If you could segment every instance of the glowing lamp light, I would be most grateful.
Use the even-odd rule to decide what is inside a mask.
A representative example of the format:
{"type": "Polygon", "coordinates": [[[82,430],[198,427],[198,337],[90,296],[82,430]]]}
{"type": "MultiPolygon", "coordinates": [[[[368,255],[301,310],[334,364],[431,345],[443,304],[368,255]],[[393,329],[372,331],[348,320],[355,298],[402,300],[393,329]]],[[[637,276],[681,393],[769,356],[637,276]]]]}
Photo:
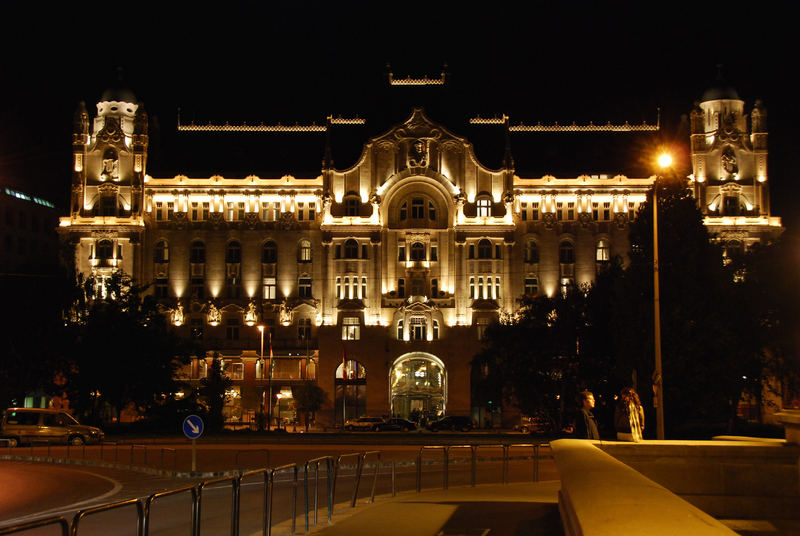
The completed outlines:
{"type": "Polygon", "coordinates": [[[662,168],[667,168],[671,166],[673,162],[672,156],[668,153],[663,153],[658,156],[657,163],[662,168]]]}

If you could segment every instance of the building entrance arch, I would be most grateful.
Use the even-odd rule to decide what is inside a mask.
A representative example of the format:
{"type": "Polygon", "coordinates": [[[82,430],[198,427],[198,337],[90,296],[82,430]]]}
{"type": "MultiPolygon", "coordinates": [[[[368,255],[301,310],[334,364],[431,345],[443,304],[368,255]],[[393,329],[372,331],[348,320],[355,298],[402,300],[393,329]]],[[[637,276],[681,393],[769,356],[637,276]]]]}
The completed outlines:
{"type": "Polygon", "coordinates": [[[343,426],[346,421],[366,415],[366,384],[367,378],[365,366],[361,362],[354,360],[347,360],[339,364],[335,372],[335,422],[337,426],[343,426]]]}
{"type": "Polygon", "coordinates": [[[424,352],[412,352],[403,355],[395,360],[389,372],[390,395],[392,415],[416,421],[423,417],[429,421],[445,413],[447,398],[447,372],[444,363],[435,355],[424,352]]]}

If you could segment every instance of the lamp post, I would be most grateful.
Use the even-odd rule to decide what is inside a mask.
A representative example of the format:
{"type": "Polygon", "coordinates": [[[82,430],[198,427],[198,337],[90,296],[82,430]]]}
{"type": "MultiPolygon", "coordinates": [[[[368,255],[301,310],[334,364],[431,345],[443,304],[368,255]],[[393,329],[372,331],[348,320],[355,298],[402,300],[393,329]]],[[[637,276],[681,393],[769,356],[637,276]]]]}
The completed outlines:
{"type": "MultiPolygon", "coordinates": [[[[654,183],[653,196],[653,264],[654,286],[654,329],[655,363],[653,382],[656,398],[655,402],[657,415],[657,439],[661,440],[665,439],[664,424],[664,406],[661,343],[660,301],[659,288],[658,230],[657,221],[658,199],[657,192],[659,176],[657,176],[654,183]]],[[[658,163],[661,169],[668,168],[673,161],[669,154],[665,153],[658,156],[658,163]]]]}
{"type": "MultiPolygon", "coordinates": [[[[260,342],[259,365],[259,370],[263,379],[264,356],[263,352],[264,346],[264,335],[265,325],[258,325],[257,328],[260,333],[260,342]]],[[[262,390],[261,413],[263,417],[264,411],[264,394],[262,390]]]]}

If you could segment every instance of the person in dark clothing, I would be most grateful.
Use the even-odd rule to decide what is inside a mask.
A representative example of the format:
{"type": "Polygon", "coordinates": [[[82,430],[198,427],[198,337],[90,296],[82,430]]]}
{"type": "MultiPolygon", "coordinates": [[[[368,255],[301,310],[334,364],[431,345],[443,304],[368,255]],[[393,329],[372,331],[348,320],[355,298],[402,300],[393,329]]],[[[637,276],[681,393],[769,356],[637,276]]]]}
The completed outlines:
{"type": "Polygon", "coordinates": [[[575,437],[585,439],[599,440],[600,438],[596,420],[591,410],[595,407],[595,402],[593,393],[587,390],[580,392],[582,406],[581,410],[576,420],[575,431],[575,437]]]}

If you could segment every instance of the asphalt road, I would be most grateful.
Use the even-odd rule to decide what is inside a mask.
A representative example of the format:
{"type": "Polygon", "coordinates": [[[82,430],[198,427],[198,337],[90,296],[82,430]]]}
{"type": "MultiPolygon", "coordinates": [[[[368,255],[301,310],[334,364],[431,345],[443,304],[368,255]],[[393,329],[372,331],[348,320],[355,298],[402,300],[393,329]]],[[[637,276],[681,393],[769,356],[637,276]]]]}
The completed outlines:
{"type": "MultiPolygon", "coordinates": [[[[0,461],[0,528],[53,515],[63,515],[70,521],[78,510],[132,498],[145,498],[151,494],[193,485],[210,478],[174,478],[149,474],[118,467],[113,468],[13,461],[0,461]]],[[[392,488],[391,461],[396,462],[395,490],[410,491],[416,487],[416,468],[414,464],[419,450],[419,445],[279,444],[232,444],[203,445],[198,460],[218,471],[222,465],[231,470],[264,466],[268,449],[271,467],[293,462],[300,464],[313,457],[380,449],[382,462],[376,483],[376,494],[389,494],[392,488]]],[[[201,504],[201,534],[230,534],[232,506],[232,488],[229,480],[203,488],[201,504]]],[[[158,499],[152,506],[150,534],[187,534],[191,521],[191,493],[187,491],[158,499]]],[[[259,531],[263,520],[265,497],[263,476],[243,479],[240,494],[240,535],[252,534],[259,531]]],[[[129,506],[89,516],[81,521],[79,534],[126,534],[125,528],[135,535],[136,509],[129,506]]],[[[276,476],[273,498],[273,523],[277,524],[291,519],[293,485],[288,471],[276,476]]],[[[502,473],[501,450],[488,447],[479,449],[480,461],[477,466],[478,483],[500,481],[502,473]]],[[[422,488],[441,487],[443,480],[442,451],[426,449],[423,458],[422,488]]],[[[344,465],[338,476],[335,495],[336,508],[347,508],[354,488],[354,457],[342,459],[344,465]]],[[[468,485],[470,480],[469,449],[452,449],[448,475],[450,486],[468,485]]],[[[532,463],[529,458],[511,461],[509,470],[510,481],[532,480],[532,463]]],[[[367,461],[359,488],[359,503],[368,500],[374,473],[374,454],[367,461]]],[[[295,501],[298,529],[302,528],[304,505],[301,464],[295,501]]],[[[320,521],[327,515],[325,491],[326,474],[323,468],[319,481],[320,521]]],[[[557,478],[552,460],[544,457],[540,465],[540,480],[557,478]]],[[[144,462],[143,453],[133,449],[134,464],[144,462]]],[[[176,454],[187,446],[178,444],[167,446],[161,444],[157,448],[176,449],[176,454]]],[[[156,465],[163,462],[155,450],[149,455],[156,465]]],[[[115,453],[119,461],[123,457],[127,450],[115,453]]],[[[530,455],[530,451],[519,450],[517,456],[530,455]]],[[[51,456],[60,455],[53,446],[51,456]]],[[[162,464],[171,465],[168,455],[162,464]]],[[[26,449],[17,449],[21,455],[26,449]]]]}

